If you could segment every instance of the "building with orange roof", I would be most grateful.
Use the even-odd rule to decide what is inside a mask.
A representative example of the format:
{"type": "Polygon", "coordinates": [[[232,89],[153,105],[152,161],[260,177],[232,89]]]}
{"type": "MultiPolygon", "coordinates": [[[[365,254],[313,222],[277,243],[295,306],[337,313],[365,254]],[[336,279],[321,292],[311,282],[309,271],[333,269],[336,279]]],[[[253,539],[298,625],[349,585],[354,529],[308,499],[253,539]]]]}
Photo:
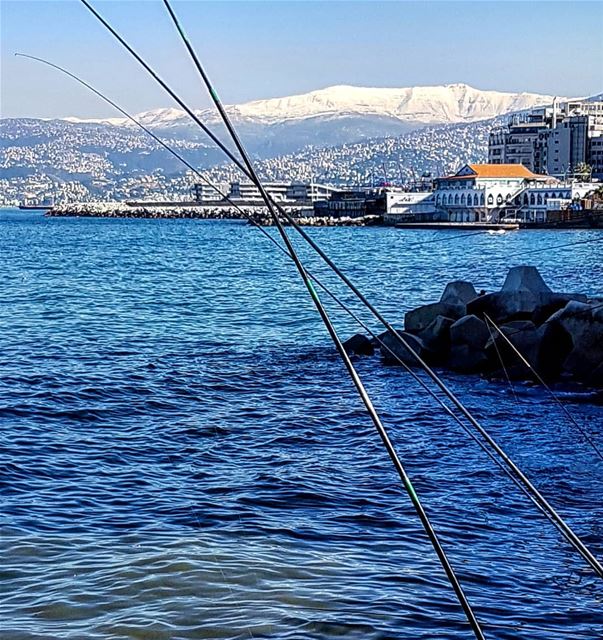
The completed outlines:
{"type": "Polygon", "coordinates": [[[555,178],[536,174],[521,164],[465,164],[456,174],[437,179],[434,195],[436,209],[440,218],[448,221],[497,223],[509,213],[509,209],[523,191],[534,185],[555,185],[559,182],[555,178]]]}

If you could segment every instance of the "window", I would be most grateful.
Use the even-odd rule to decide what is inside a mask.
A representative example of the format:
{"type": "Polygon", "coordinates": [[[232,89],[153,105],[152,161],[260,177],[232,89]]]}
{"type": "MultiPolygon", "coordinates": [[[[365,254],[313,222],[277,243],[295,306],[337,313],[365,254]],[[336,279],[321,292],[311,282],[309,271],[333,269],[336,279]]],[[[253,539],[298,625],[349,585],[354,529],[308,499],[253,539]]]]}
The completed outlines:
{"type": "Polygon", "coordinates": [[[532,193],[530,195],[530,204],[533,205],[535,204],[535,195],[536,194],[532,193]]]}
{"type": "Polygon", "coordinates": [[[494,199],[492,194],[489,194],[487,200],[488,205],[490,206],[494,204],[494,199]]]}
{"type": "Polygon", "coordinates": [[[503,197],[500,193],[497,197],[497,204],[498,206],[502,205],[503,201],[503,197]]]}
{"type": "Polygon", "coordinates": [[[455,205],[458,205],[459,203],[459,196],[458,192],[455,196],[455,205]]]}
{"type": "Polygon", "coordinates": [[[463,205],[465,204],[465,196],[464,192],[461,196],[460,202],[462,206],[463,205]]]}

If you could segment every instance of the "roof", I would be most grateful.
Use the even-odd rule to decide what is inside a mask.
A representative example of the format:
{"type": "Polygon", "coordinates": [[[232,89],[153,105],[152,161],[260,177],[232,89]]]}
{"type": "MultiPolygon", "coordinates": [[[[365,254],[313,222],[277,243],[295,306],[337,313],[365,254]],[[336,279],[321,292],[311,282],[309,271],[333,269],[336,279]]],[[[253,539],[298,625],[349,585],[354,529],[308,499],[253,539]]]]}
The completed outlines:
{"type": "Polygon", "coordinates": [[[486,178],[518,178],[533,179],[545,177],[534,173],[521,164],[468,164],[463,167],[454,176],[447,176],[447,179],[486,178]]]}
{"type": "Polygon", "coordinates": [[[470,164],[469,167],[476,173],[478,177],[491,177],[495,178],[500,177],[508,177],[513,178],[517,177],[526,178],[534,178],[538,176],[521,164],[470,164]]]}

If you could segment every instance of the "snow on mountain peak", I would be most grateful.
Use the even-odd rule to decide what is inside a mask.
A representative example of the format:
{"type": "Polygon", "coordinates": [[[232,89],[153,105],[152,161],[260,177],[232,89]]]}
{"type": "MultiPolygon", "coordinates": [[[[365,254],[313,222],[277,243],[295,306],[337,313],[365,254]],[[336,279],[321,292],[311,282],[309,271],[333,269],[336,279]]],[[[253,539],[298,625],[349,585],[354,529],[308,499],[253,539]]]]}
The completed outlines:
{"type": "MultiPolygon", "coordinates": [[[[362,87],[350,85],[335,85],[301,94],[276,98],[257,100],[227,107],[228,112],[238,121],[268,125],[284,122],[298,121],[322,116],[332,118],[340,116],[372,116],[392,118],[403,123],[416,124],[445,124],[477,121],[553,103],[553,96],[530,93],[515,93],[492,91],[483,91],[462,83],[444,85],[397,88],[362,87]]],[[[183,110],[175,108],[162,108],[143,112],[136,116],[143,124],[155,128],[169,128],[191,124],[183,110]]],[[[203,120],[213,123],[217,121],[217,115],[214,109],[195,111],[203,120]]],[[[95,121],[110,124],[132,125],[127,119],[115,118],[95,121]]],[[[81,120],[69,118],[72,122],[81,120]]]]}
{"type": "Polygon", "coordinates": [[[388,116],[404,121],[428,124],[439,124],[474,121],[552,103],[553,96],[525,93],[508,93],[493,91],[482,91],[465,84],[459,83],[440,86],[425,86],[402,88],[371,88],[346,85],[337,85],[299,95],[250,102],[234,107],[233,111],[242,117],[266,121],[280,121],[328,115],[347,114],[388,116]]]}

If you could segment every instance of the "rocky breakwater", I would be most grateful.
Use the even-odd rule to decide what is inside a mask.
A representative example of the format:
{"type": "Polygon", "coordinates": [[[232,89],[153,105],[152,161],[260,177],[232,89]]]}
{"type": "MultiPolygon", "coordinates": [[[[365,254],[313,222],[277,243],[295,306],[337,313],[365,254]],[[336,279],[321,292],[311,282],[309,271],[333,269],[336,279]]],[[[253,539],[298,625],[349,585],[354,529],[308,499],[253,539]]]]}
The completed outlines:
{"type": "MultiPolygon", "coordinates": [[[[53,217],[99,217],[122,218],[184,218],[207,219],[237,219],[245,217],[233,207],[201,206],[146,206],[142,205],[132,206],[122,203],[96,203],[73,203],[56,206],[49,210],[45,215],[53,217]]],[[[247,210],[247,214],[251,214],[251,210],[247,210]]]]}
{"type": "Polygon", "coordinates": [[[439,301],[406,312],[403,329],[398,330],[407,346],[401,343],[391,331],[379,335],[382,344],[358,333],[344,344],[350,353],[370,355],[378,348],[385,364],[399,364],[393,354],[410,366],[418,366],[414,352],[429,364],[467,374],[478,374],[494,378],[525,380],[536,379],[540,376],[547,381],[576,381],[591,387],[603,387],[603,301],[582,294],[552,292],[534,266],[523,266],[510,269],[501,290],[493,293],[477,292],[472,283],[464,281],[449,282],[439,301]]]}

